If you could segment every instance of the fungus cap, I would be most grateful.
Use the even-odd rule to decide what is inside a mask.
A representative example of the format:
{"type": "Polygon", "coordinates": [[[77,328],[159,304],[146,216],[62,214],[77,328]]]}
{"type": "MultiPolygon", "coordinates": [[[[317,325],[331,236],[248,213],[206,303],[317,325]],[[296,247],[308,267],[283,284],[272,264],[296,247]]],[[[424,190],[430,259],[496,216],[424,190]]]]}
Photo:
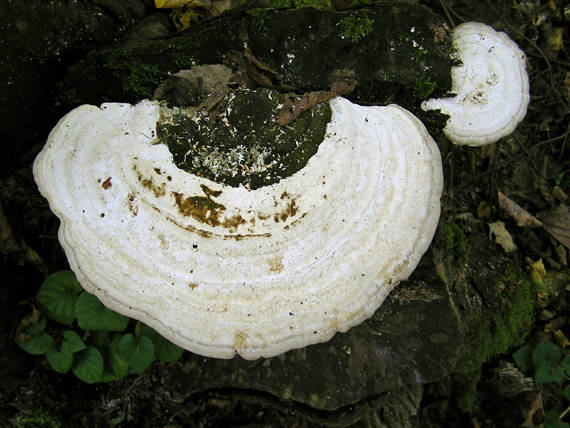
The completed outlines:
{"type": "Polygon", "coordinates": [[[456,27],[453,34],[453,46],[462,64],[452,67],[452,87],[451,92],[455,94],[452,98],[430,99],[422,103],[422,110],[439,110],[450,116],[444,129],[444,133],[455,144],[462,145],[479,146],[496,142],[501,138],[510,134],[526,114],[529,98],[529,86],[525,55],[507,35],[481,23],[469,22],[456,27]]]}
{"type": "Polygon", "coordinates": [[[37,184],[61,222],[59,239],[83,288],[96,295],[107,307],[148,324],[169,340],[193,352],[210,357],[231,358],[238,352],[245,359],[274,356],[294,348],[329,340],[338,330],[342,332],[370,317],[397,283],[410,275],[431,242],[439,219],[442,172],[439,150],[419,120],[399,106],[362,107],[338,97],[330,101],[332,116],[324,139],[305,167],[276,183],[253,190],[220,184],[176,168],[168,148],[155,139],[155,128],[164,106],[147,100],[135,105],[111,103],[97,107],[83,104],[60,120],[34,164],[34,174],[37,184]]]}

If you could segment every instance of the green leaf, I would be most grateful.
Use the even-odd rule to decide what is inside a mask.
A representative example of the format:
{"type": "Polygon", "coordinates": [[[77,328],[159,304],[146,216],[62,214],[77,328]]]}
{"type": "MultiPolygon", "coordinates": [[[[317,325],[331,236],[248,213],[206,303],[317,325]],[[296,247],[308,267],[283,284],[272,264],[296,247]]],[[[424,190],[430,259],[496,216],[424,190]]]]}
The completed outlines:
{"type": "Polygon", "coordinates": [[[550,410],[545,414],[544,428],[569,428],[570,426],[569,424],[561,421],[558,412],[554,410],[550,410]]]}
{"type": "Polygon", "coordinates": [[[46,333],[40,333],[39,335],[34,337],[28,336],[24,334],[20,335],[20,337],[16,339],[16,343],[26,352],[32,355],[40,355],[45,353],[53,347],[53,338],[46,333]]]}
{"type": "Polygon", "coordinates": [[[71,369],[73,362],[73,354],[67,351],[58,351],[54,348],[51,348],[46,354],[47,359],[53,369],[57,372],[62,374],[67,372],[71,369]]]}
{"type": "Polygon", "coordinates": [[[102,381],[111,381],[121,379],[127,376],[129,367],[128,363],[123,356],[109,346],[103,351],[104,359],[104,371],[102,381]]]}
{"type": "Polygon", "coordinates": [[[570,355],[566,355],[560,364],[565,370],[566,376],[570,376],[570,355]]]}
{"type": "Polygon", "coordinates": [[[555,344],[551,342],[542,342],[537,345],[533,353],[533,363],[535,367],[545,366],[552,368],[558,366],[562,357],[561,351],[557,348],[555,344]]]}
{"type": "Polygon", "coordinates": [[[139,374],[145,371],[154,359],[154,346],[151,340],[145,336],[141,336],[138,340],[131,334],[126,334],[121,339],[119,343],[119,353],[126,358],[127,361],[133,372],[139,374]]]}
{"type": "Polygon", "coordinates": [[[29,335],[33,337],[39,336],[45,329],[47,322],[46,318],[42,317],[39,322],[25,329],[25,332],[29,335]]]}
{"type": "Polygon", "coordinates": [[[86,349],[86,346],[78,335],[74,331],[66,330],[63,334],[63,340],[60,349],[53,348],[48,351],[46,355],[48,361],[54,370],[59,373],[66,373],[71,369],[73,362],[73,354],[86,349]]]}
{"type": "Polygon", "coordinates": [[[51,319],[59,323],[66,325],[70,325],[75,319],[75,302],[81,290],[81,288],[73,272],[69,271],[61,271],[48,276],[36,294],[37,305],[41,312],[51,319]]]}
{"type": "Polygon", "coordinates": [[[75,307],[79,327],[84,330],[91,331],[99,330],[100,331],[123,331],[127,326],[129,319],[124,316],[104,307],[98,299],[93,295],[86,293],[82,293],[77,299],[75,307]]]}
{"type": "Polygon", "coordinates": [[[103,357],[99,350],[92,346],[88,346],[86,349],[77,355],[75,363],[73,366],[73,373],[81,380],[89,384],[101,381],[104,365],[103,357]]]}
{"type": "Polygon", "coordinates": [[[513,358],[517,366],[524,372],[528,372],[532,367],[532,356],[530,346],[526,345],[517,350],[513,355],[513,358]]]}
{"type": "Polygon", "coordinates": [[[66,330],[63,335],[64,339],[61,349],[64,352],[71,354],[81,351],[86,349],[86,345],[79,336],[78,334],[70,330],[66,330]]]}
{"type": "Polygon", "coordinates": [[[564,390],[565,397],[570,401],[570,385],[567,385],[564,390]]]}
{"type": "Polygon", "coordinates": [[[558,366],[553,368],[545,365],[542,365],[537,368],[535,375],[535,384],[550,383],[559,383],[563,380],[564,370],[562,367],[558,366]]]}
{"type": "Polygon", "coordinates": [[[88,341],[89,344],[94,346],[100,349],[102,349],[108,346],[109,346],[110,341],[111,337],[109,332],[103,331],[93,331],[90,335],[88,341]]]}
{"type": "Polygon", "coordinates": [[[169,363],[177,361],[181,356],[184,350],[161,336],[155,330],[140,322],[137,322],[135,329],[135,336],[138,337],[145,336],[150,338],[154,345],[155,358],[161,361],[169,363]]]}

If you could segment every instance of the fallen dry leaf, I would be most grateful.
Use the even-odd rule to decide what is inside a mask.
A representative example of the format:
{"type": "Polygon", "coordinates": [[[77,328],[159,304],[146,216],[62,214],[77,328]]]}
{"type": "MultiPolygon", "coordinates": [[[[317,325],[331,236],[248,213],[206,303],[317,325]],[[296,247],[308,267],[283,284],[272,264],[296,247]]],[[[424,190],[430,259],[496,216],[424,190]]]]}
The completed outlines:
{"type": "Polygon", "coordinates": [[[529,408],[522,411],[523,416],[525,420],[520,427],[527,428],[534,428],[535,426],[533,419],[534,415],[539,411],[544,414],[543,406],[542,393],[539,391],[532,402],[529,408]]]}
{"type": "Polygon", "coordinates": [[[514,242],[509,232],[506,230],[505,225],[502,221],[497,221],[492,223],[488,223],[489,229],[489,238],[493,240],[502,247],[505,253],[510,253],[516,251],[517,247],[514,242]]]}
{"type": "Polygon", "coordinates": [[[561,330],[554,330],[553,332],[553,336],[555,341],[559,348],[565,349],[569,344],[570,346],[570,342],[568,339],[561,330]]]}
{"type": "Polygon", "coordinates": [[[330,91],[322,91],[312,92],[305,94],[299,98],[291,97],[287,98],[282,109],[279,114],[276,122],[283,126],[286,126],[293,122],[302,112],[319,104],[337,96],[342,96],[350,94],[355,89],[355,85],[344,81],[340,81],[332,84],[330,91]]]}
{"type": "Polygon", "coordinates": [[[548,47],[550,51],[554,54],[558,54],[558,52],[562,49],[563,45],[563,34],[564,28],[560,27],[553,28],[551,33],[548,37],[548,47]]]}
{"type": "Polygon", "coordinates": [[[543,328],[543,332],[545,333],[549,333],[552,332],[552,322],[547,323],[543,328]]]}
{"type": "Polygon", "coordinates": [[[477,214],[479,218],[485,218],[490,216],[491,212],[491,208],[489,204],[485,201],[481,201],[483,202],[480,202],[477,208],[477,214]]]}
{"type": "Polygon", "coordinates": [[[546,271],[542,259],[539,259],[535,262],[530,262],[527,268],[532,279],[535,284],[539,285],[544,286],[544,279],[546,276],[546,271]]]}
{"type": "Polygon", "coordinates": [[[39,271],[47,275],[48,271],[47,265],[37,252],[27,245],[27,243],[21,238],[15,234],[4,213],[2,205],[0,202],[0,255],[13,257],[19,264],[26,262],[33,264],[39,271]]]}
{"type": "Polygon", "coordinates": [[[522,227],[527,227],[536,228],[542,226],[542,223],[527,211],[516,203],[507,197],[501,192],[499,190],[498,195],[498,199],[499,207],[512,217],[517,225],[517,226],[522,227]]]}
{"type": "Polygon", "coordinates": [[[538,216],[542,222],[544,229],[555,239],[569,249],[570,249],[570,214],[567,204],[561,203],[558,207],[551,211],[538,213],[538,216]]]}

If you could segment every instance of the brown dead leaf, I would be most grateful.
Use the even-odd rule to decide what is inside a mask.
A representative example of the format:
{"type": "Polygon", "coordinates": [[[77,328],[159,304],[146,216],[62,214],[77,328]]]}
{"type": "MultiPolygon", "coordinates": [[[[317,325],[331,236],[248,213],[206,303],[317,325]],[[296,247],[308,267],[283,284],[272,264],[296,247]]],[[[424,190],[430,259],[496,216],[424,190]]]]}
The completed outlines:
{"type": "Polygon", "coordinates": [[[485,218],[490,216],[491,212],[491,208],[489,204],[485,201],[481,201],[483,202],[480,202],[477,208],[477,214],[479,218],[485,218]]]}
{"type": "Polygon", "coordinates": [[[540,410],[544,414],[543,405],[542,394],[539,390],[531,404],[529,408],[522,411],[523,417],[524,417],[524,421],[520,427],[527,428],[534,428],[535,426],[533,419],[534,415],[540,410]]]}
{"type": "Polygon", "coordinates": [[[554,27],[552,31],[548,38],[548,47],[550,51],[554,54],[558,54],[558,52],[562,49],[563,45],[563,34],[564,28],[560,27],[554,27]]]}
{"type": "Polygon", "coordinates": [[[307,93],[300,97],[301,98],[291,97],[287,98],[282,109],[279,114],[276,122],[283,126],[286,126],[293,122],[302,112],[311,108],[318,104],[329,100],[337,96],[349,95],[354,89],[356,85],[341,81],[339,82],[335,82],[331,87],[330,91],[320,91],[307,93]]]}
{"type": "Polygon", "coordinates": [[[527,227],[536,228],[542,226],[542,223],[527,211],[516,203],[510,199],[506,197],[503,193],[499,191],[498,194],[498,199],[499,207],[512,217],[517,225],[517,226],[522,227],[527,227]]]}
{"type": "Polygon", "coordinates": [[[247,47],[245,48],[244,54],[245,58],[259,69],[268,72],[274,76],[278,76],[278,73],[266,64],[255,57],[247,47]]]}
{"type": "Polygon", "coordinates": [[[538,216],[542,222],[544,229],[555,239],[569,249],[570,249],[570,214],[567,204],[561,203],[558,207],[551,211],[538,213],[538,216]]]}
{"type": "Polygon", "coordinates": [[[542,259],[539,259],[535,262],[530,261],[528,264],[527,269],[531,278],[535,284],[540,286],[544,286],[544,279],[546,276],[546,271],[542,259]]]}
{"type": "Polygon", "coordinates": [[[505,253],[510,253],[516,251],[517,247],[512,238],[509,232],[506,230],[505,225],[502,221],[496,221],[488,224],[489,228],[489,238],[493,240],[502,247],[505,253]]]}
{"type": "Polygon", "coordinates": [[[48,271],[47,265],[43,259],[39,256],[37,252],[27,245],[27,243],[21,238],[15,234],[4,213],[2,205],[0,202],[0,255],[4,255],[12,257],[20,264],[26,262],[30,263],[36,267],[41,272],[47,275],[48,271]]]}
{"type": "Polygon", "coordinates": [[[41,313],[33,306],[32,307],[32,312],[23,317],[20,322],[18,328],[23,330],[32,326],[38,323],[41,317],[41,313]]]}

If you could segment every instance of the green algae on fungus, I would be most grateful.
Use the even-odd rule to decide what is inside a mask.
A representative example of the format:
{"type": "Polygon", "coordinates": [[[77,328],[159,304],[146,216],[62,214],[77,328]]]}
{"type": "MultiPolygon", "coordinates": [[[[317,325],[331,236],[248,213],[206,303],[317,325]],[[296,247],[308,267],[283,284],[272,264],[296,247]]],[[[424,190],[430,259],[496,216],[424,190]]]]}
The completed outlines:
{"type": "Polygon", "coordinates": [[[163,114],[157,126],[159,141],[167,145],[173,156],[175,164],[182,169],[217,182],[233,186],[243,185],[253,190],[278,181],[291,175],[305,166],[310,157],[315,154],[324,137],[327,125],[331,117],[331,111],[328,103],[322,103],[305,112],[288,127],[279,126],[275,121],[280,109],[287,96],[278,92],[262,89],[258,90],[239,90],[225,96],[210,112],[198,111],[189,116],[184,109],[174,109],[172,114],[163,114]]]}

